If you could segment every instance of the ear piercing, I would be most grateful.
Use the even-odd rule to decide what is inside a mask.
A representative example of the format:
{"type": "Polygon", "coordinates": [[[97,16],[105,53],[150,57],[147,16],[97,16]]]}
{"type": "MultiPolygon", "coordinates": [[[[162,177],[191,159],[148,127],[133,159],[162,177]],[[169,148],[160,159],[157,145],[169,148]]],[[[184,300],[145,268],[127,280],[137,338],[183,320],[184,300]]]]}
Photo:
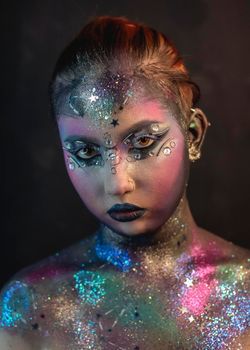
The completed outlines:
{"type": "Polygon", "coordinates": [[[194,129],[196,128],[196,123],[192,121],[189,125],[189,128],[194,129]]]}
{"type": "Polygon", "coordinates": [[[200,159],[201,155],[201,154],[200,150],[199,150],[192,145],[193,146],[189,147],[188,151],[189,153],[189,157],[190,161],[194,162],[199,159],[200,159]]]}

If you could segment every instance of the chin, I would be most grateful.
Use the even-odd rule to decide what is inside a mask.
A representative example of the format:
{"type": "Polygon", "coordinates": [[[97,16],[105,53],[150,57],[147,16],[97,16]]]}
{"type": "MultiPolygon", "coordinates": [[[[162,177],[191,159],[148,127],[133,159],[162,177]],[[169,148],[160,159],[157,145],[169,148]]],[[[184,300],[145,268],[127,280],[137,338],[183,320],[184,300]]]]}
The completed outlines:
{"type": "Polygon", "coordinates": [[[128,222],[117,222],[114,224],[106,224],[111,230],[122,236],[131,237],[147,235],[149,235],[156,231],[159,227],[161,227],[163,223],[156,225],[149,224],[148,220],[146,220],[142,218],[136,220],[128,222]]]}

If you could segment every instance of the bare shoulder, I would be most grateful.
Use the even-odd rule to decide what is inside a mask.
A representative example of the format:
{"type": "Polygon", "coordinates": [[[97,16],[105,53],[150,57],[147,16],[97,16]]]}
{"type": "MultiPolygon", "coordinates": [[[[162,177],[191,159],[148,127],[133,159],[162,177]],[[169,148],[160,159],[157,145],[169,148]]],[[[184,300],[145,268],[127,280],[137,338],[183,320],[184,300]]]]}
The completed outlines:
{"type": "MultiPolygon", "coordinates": [[[[16,349],[20,350],[39,349],[43,346],[49,344],[49,339],[55,339],[61,335],[56,331],[64,324],[59,310],[65,305],[69,306],[69,300],[73,307],[75,296],[74,297],[77,274],[86,265],[91,263],[89,257],[94,255],[91,250],[92,244],[90,240],[86,239],[68,248],[27,267],[15,274],[12,278],[2,289],[0,295],[0,350],[16,349]],[[53,332],[53,337],[47,336],[53,332]]],[[[56,344],[52,349],[56,349],[56,344]]]]}

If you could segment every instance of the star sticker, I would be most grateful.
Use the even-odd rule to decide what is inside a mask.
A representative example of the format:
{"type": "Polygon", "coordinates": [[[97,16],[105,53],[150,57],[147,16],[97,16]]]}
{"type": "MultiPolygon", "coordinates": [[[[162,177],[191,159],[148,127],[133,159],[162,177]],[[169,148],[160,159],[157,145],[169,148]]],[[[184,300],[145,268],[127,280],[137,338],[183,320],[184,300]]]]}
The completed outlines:
{"type": "Polygon", "coordinates": [[[183,314],[188,312],[187,308],[182,306],[181,308],[180,306],[180,310],[182,314],[183,314]]]}
{"type": "Polygon", "coordinates": [[[194,317],[191,315],[188,319],[191,324],[194,320],[194,317]]]}
{"type": "Polygon", "coordinates": [[[89,98],[90,102],[95,102],[98,98],[98,96],[91,94],[91,96],[89,98]]]}
{"type": "Polygon", "coordinates": [[[204,309],[207,311],[209,311],[211,309],[211,305],[209,304],[207,304],[204,309]]]}
{"type": "Polygon", "coordinates": [[[119,125],[118,119],[112,119],[111,125],[112,124],[115,128],[118,124],[119,125]]]}
{"type": "Polygon", "coordinates": [[[186,284],[187,287],[189,287],[193,286],[193,282],[192,279],[187,278],[185,282],[183,283],[186,284]]]}

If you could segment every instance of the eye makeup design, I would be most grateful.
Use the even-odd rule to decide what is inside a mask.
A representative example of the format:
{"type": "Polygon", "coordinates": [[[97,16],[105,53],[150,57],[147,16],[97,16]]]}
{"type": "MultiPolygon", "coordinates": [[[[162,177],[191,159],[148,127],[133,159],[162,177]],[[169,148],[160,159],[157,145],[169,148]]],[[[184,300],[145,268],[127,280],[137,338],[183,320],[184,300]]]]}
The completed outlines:
{"type": "MultiPolygon", "coordinates": [[[[158,146],[162,140],[167,134],[170,129],[168,126],[161,130],[159,124],[151,124],[151,125],[139,131],[133,132],[126,136],[121,143],[127,147],[127,154],[126,161],[132,162],[154,156],[158,156],[162,149],[165,155],[170,155],[171,149],[169,153],[166,150],[167,147],[163,147],[169,140],[165,141],[163,145],[160,145],[160,151],[158,146]]],[[[88,142],[80,137],[74,136],[66,139],[63,148],[70,154],[69,159],[69,166],[72,171],[74,168],[73,163],[79,167],[103,166],[106,161],[110,160],[107,154],[111,152],[113,154],[114,148],[117,153],[117,146],[111,146],[114,144],[105,142],[109,147],[102,147],[94,143],[88,142]]],[[[107,132],[104,136],[104,140],[108,139],[110,142],[110,138],[107,138],[107,132]]]]}
{"type": "Polygon", "coordinates": [[[160,129],[158,124],[153,124],[149,127],[138,132],[132,133],[125,138],[123,142],[125,144],[129,147],[127,160],[131,162],[131,161],[142,160],[155,155],[154,151],[158,147],[160,141],[165,137],[168,132],[170,128],[168,127],[161,130],[160,129]]]}
{"type": "Polygon", "coordinates": [[[71,156],[69,156],[69,166],[71,170],[74,170],[73,163],[79,167],[94,166],[103,166],[104,162],[100,153],[99,146],[95,144],[87,142],[78,138],[74,137],[72,138],[68,138],[64,143],[64,147],[63,147],[67,152],[71,154],[71,156]],[[71,168],[70,166],[71,163],[71,168]]]}

